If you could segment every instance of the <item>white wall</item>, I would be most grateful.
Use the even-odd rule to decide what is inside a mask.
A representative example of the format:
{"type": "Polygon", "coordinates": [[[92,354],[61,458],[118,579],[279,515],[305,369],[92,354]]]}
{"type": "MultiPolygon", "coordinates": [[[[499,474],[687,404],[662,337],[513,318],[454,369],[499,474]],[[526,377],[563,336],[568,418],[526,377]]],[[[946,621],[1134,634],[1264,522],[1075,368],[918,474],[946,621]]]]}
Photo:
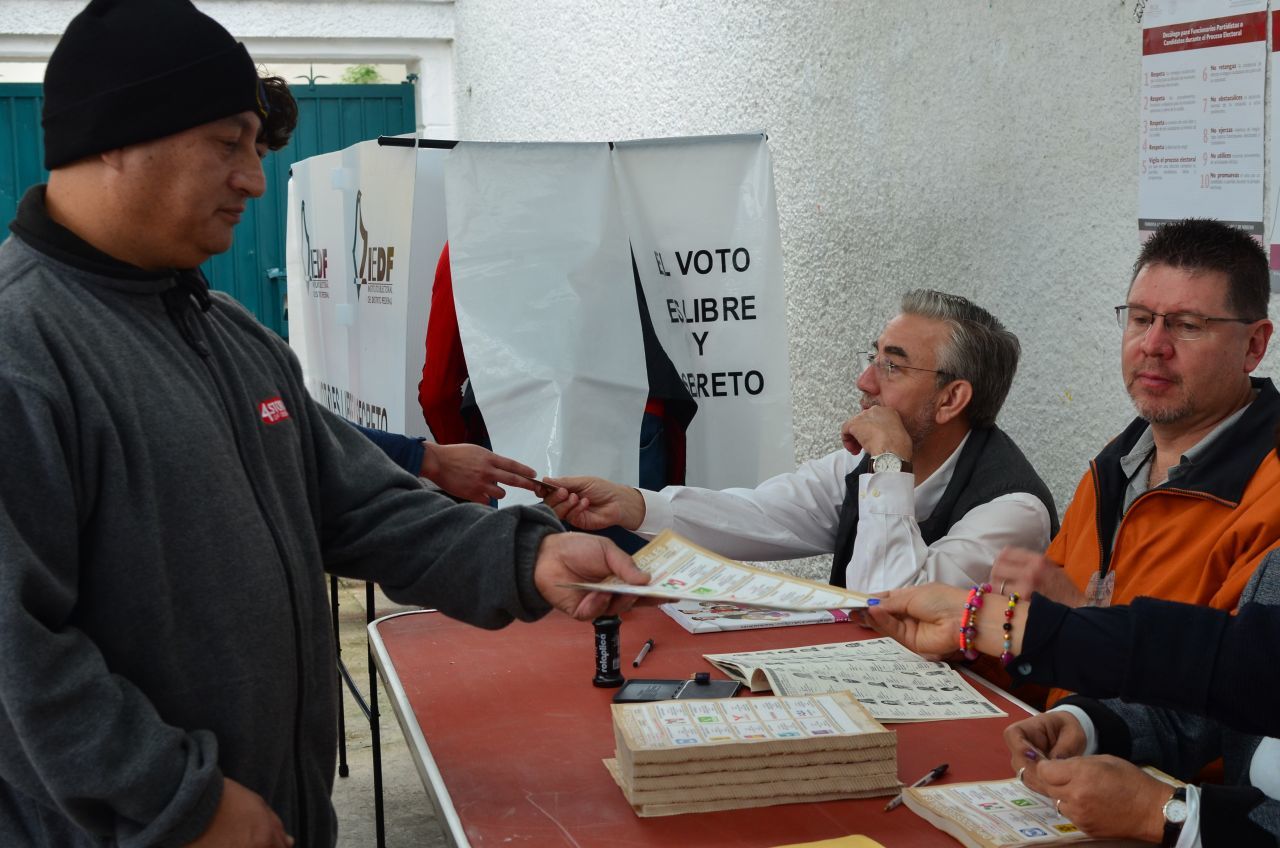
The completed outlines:
{"type": "Polygon", "coordinates": [[[1136,244],[1140,32],[1131,2],[1030,3],[1019,0],[952,0],[942,3],[631,0],[589,4],[547,0],[463,0],[457,4],[455,57],[460,135],[480,139],[607,139],[768,129],[774,156],[785,259],[797,454],[803,460],[838,446],[838,427],[854,408],[855,350],[865,349],[906,289],[924,285],[967,295],[998,315],[1023,340],[1023,361],[1001,421],[1041,470],[1063,510],[1089,458],[1133,415],[1119,377],[1119,336],[1110,307],[1122,301],[1136,244]]]}

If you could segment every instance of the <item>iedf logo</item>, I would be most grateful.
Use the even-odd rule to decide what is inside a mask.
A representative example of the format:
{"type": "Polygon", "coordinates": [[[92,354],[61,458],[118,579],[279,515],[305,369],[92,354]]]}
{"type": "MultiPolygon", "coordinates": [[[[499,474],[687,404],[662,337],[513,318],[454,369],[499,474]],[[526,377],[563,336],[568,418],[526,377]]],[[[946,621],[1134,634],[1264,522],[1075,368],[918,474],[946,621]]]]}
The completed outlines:
{"type": "Polygon", "coordinates": [[[362,213],[362,191],[357,191],[352,253],[353,265],[356,269],[354,283],[359,298],[362,286],[368,286],[366,301],[370,303],[390,304],[392,291],[391,275],[393,270],[395,249],[393,245],[380,246],[371,244],[368,231],[364,225],[362,213]]]}
{"type": "Polygon", "coordinates": [[[305,200],[301,202],[300,216],[303,233],[303,259],[307,289],[316,297],[328,297],[327,292],[321,291],[328,288],[327,267],[328,269],[327,248],[312,248],[306,214],[306,204],[305,200]]]}

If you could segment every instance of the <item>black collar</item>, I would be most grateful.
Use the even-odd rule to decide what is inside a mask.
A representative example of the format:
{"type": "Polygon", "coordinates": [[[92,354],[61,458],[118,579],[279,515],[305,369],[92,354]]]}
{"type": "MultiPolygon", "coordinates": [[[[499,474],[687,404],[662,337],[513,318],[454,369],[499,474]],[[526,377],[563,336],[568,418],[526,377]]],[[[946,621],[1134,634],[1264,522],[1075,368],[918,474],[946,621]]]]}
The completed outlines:
{"type": "Polygon", "coordinates": [[[97,249],[68,229],[54,221],[48,214],[45,199],[46,185],[40,184],[30,188],[20,201],[15,219],[9,225],[10,230],[30,246],[70,266],[101,276],[137,280],[159,280],[172,278],[175,272],[170,269],[155,271],[145,270],[115,258],[97,249]]]}
{"type": "MultiPolygon", "coordinates": [[[[1255,378],[1250,381],[1257,395],[1235,424],[1218,436],[1184,473],[1158,487],[1202,493],[1234,504],[1238,504],[1257,467],[1276,446],[1275,432],[1280,416],[1280,396],[1270,378],[1255,378]]],[[[1148,422],[1140,418],[1135,420],[1096,457],[1096,467],[1101,477],[1102,490],[1110,501],[1112,496],[1122,499],[1126,479],[1119,460],[1129,453],[1148,426],[1148,422]]],[[[1101,504],[1105,515],[1118,512],[1118,502],[1101,504]]]]}

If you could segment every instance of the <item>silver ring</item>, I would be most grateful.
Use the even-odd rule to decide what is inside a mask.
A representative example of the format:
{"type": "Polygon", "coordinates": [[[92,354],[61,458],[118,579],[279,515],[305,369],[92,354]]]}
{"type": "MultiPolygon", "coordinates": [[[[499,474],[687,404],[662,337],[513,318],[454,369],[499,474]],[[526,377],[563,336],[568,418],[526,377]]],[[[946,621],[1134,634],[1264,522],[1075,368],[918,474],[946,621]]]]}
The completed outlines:
{"type": "Polygon", "coordinates": [[[1061,799],[1057,799],[1055,802],[1055,810],[1058,816],[1062,816],[1060,805],[1061,805],[1061,799]]]}
{"type": "Polygon", "coordinates": [[[1019,782],[1024,782],[1023,779],[1024,773],[1026,770],[1025,766],[1018,769],[1016,777],[1019,782]]]}
{"type": "Polygon", "coordinates": [[[1002,580],[999,588],[999,594],[1004,595],[1005,593],[1005,588],[1007,581],[1007,579],[1002,580]]]}

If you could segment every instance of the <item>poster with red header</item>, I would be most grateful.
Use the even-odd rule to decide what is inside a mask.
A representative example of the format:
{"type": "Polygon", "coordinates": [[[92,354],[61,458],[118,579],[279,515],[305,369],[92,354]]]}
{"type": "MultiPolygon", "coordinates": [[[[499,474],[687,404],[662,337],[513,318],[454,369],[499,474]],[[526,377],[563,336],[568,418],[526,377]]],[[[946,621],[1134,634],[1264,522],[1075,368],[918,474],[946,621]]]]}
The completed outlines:
{"type": "Polygon", "coordinates": [[[1144,13],[1140,132],[1139,196],[1139,233],[1143,240],[1164,222],[1189,217],[1215,218],[1239,227],[1261,241],[1263,237],[1264,105],[1267,18],[1265,0],[1149,0],[1144,13]]]}

